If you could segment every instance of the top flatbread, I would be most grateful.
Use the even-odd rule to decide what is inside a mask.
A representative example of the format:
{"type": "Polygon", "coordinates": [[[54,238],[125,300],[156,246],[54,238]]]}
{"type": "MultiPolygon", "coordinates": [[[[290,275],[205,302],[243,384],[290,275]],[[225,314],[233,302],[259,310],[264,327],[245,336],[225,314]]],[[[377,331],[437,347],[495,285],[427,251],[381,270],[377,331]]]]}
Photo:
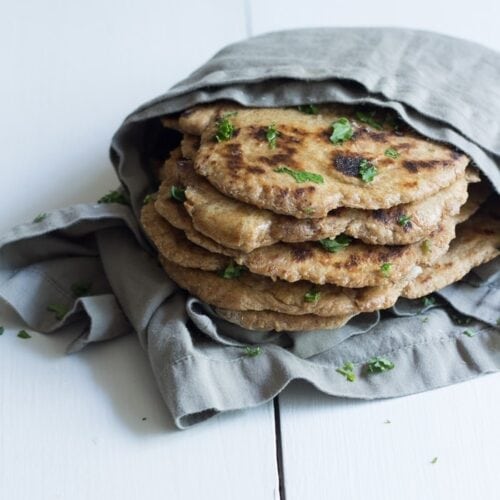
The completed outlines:
{"type": "MultiPolygon", "coordinates": [[[[157,210],[161,213],[166,211],[170,202],[170,191],[172,184],[186,187],[184,206],[191,217],[193,225],[199,232],[226,247],[246,252],[281,241],[290,243],[317,240],[336,236],[343,233],[369,244],[380,245],[404,245],[419,241],[427,237],[436,230],[445,216],[457,214],[467,198],[468,182],[478,182],[480,177],[469,167],[465,175],[452,184],[426,199],[388,209],[375,211],[347,208],[338,208],[321,219],[300,219],[271,212],[228,197],[219,192],[205,179],[194,172],[191,161],[182,159],[177,161],[168,160],[165,164],[162,177],[164,181],[160,189],[156,205],[157,210]],[[408,222],[401,224],[402,217],[406,217],[408,222]]],[[[173,155],[177,159],[179,155],[177,150],[173,155]]]]}
{"type": "MultiPolygon", "coordinates": [[[[271,211],[300,218],[323,218],[329,211],[342,206],[366,209],[382,209],[423,199],[450,185],[462,175],[470,159],[452,148],[426,139],[406,129],[396,129],[388,123],[380,130],[361,122],[352,107],[338,106],[322,106],[318,115],[310,115],[291,109],[217,107],[215,112],[207,106],[203,111],[209,119],[202,133],[200,147],[194,159],[195,170],[206,178],[220,191],[228,196],[271,211]],[[348,117],[354,132],[352,138],[338,144],[331,143],[332,123],[342,117],[348,117]],[[297,182],[290,174],[275,172],[279,167],[319,174],[323,179],[322,184],[309,181],[297,182]],[[229,139],[218,142],[215,138],[219,121],[226,117],[234,127],[234,135],[229,139]],[[371,182],[364,182],[360,177],[360,168],[363,159],[377,166],[378,174],[371,182]],[[272,124],[278,132],[275,148],[271,148],[265,135],[272,124]],[[397,151],[398,157],[393,159],[385,154],[389,147],[397,151]]],[[[382,123],[386,114],[373,115],[382,123]]]]}

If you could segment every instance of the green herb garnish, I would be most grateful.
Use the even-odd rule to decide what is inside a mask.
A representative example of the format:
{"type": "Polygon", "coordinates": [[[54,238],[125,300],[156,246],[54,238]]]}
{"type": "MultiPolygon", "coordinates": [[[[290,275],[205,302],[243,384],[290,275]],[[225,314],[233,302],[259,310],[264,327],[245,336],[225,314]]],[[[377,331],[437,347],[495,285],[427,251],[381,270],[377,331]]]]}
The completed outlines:
{"type": "Polygon", "coordinates": [[[336,253],[348,247],[352,240],[353,239],[343,233],[334,238],[328,238],[319,240],[319,242],[323,248],[329,252],[336,253]]]}
{"type": "Polygon", "coordinates": [[[386,262],[387,263],[383,263],[380,267],[380,271],[384,277],[389,277],[392,269],[392,263],[386,262]]]}
{"type": "Polygon", "coordinates": [[[245,349],[245,355],[249,357],[255,357],[261,354],[261,348],[258,346],[246,346],[245,349]]]}
{"type": "Polygon", "coordinates": [[[147,194],[143,200],[143,205],[146,205],[150,203],[154,199],[154,195],[152,194],[147,194]]]}
{"type": "Polygon", "coordinates": [[[40,213],[33,219],[33,223],[37,223],[41,222],[47,217],[47,213],[40,213]]]}
{"type": "Polygon", "coordinates": [[[314,214],[315,210],[315,208],[311,207],[306,207],[308,208],[304,208],[304,210],[303,210],[305,214],[310,215],[314,214]]]}
{"type": "Polygon", "coordinates": [[[31,338],[31,335],[25,330],[20,330],[16,336],[22,339],[27,339],[31,338]]]}
{"type": "Polygon", "coordinates": [[[311,182],[315,183],[320,184],[324,183],[324,179],[321,175],[314,173],[303,171],[299,171],[291,169],[285,166],[281,166],[273,170],[277,173],[284,173],[289,175],[294,178],[297,183],[311,182]]]}
{"type": "Polygon", "coordinates": [[[428,316],[424,316],[421,320],[422,323],[427,323],[429,319],[429,317],[428,316]]]}
{"type": "Polygon", "coordinates": [[[426,239],[421,244],[421,249],[424,254],[427,254],[432,252],[432,244],[430,240],[426,239]]]}
{"type": "Polygon", "coordinates": [[[235,112],[225,114],[221,119],[216,122],[217,131],[214,137],[217,142],[227,141],[233,137],[235,129],[234,125],[230,122],[229,117],[234,115],[237,113],[235,112]]]}
{"type": "Polygon", "coordinates": [[[407,228],[411,226],[411,216],[403,215],[401,215],[398,219],[398,224],[404,228],[407,228]]]}
{"type": "Polygon", "coordinates": [[[346,117],[342,117],[332,123],[333,131],[330,137],[330,141],[334,144],[342,143],[352,138],[353,134],[353,130],[350,121],[346,117]]]}
{"type": "Polygon", "coordinates": [[[178,202],[184,202],[186,199],[185,192],[186,188],[180,187],[173,185],[175,186],[171,186],[170,192],[171,198],[178,202]]]}
{"type": "Polygon", "coordinates": [[[478,332],[476,332],[468,329],[464,331],[463,330],[463,335],[465,335],[469,337],[473,337],[477,335],[478,332]]]}
{"type": "Polygon", "coordinates": [[[389,148],[385,150],[384,155],[392,159],[396,159],[400,156],[399,152],[395,149],[393,148],[389,148]]]}
{"type": "Polygon", "coordinates": [[[267,129],[266,134],[266,138],[268,142],[269,146],[270,149],[274,149],[276,147],[276,143],[277,139],[280,134],[276,127],[276,124],[272,123],[267,129]]]}
{"type": "Polygon", "coordinates": [[[336,372],[344,376],[347,380],[347,381],[352,382],[356,379],[356,377],[353,371],[354,368],[352,363],[350,362],[346,362],[343,366],[342,368],[338,368],[337,367],[336,372]]]}
{"type": "Polygon", "coordinates": [[[56,313],[55,314],[55,316],[57,320],[61,320],[65,317],[69,310],[70,309],[66,306],[58,304],[52,304],[47,307],[47,311],[56,313]]]}
{"type": "Polygon", "coordinates": [[[99,204],[108,203],[117,203],[127,205],[129,205],[129,202],[123,193],[118,191],[119,190],[113,190],[99,199],[98,202],[99,204]]]}
{"type": "Polygon", "coordinates": [[[88,282],[76,282],[71,285],[70,289],[75,298],[77,298],[89,295],[90,290],[92,285],[88,282]]]}
{"type": "Polygon", "coordinates": [[[387,371],[392,370],[395,366],[393,362],[385,358],[381,357],[373,357],[367,364],[367,373],[379,373],[387,371]]]}
{"type": "Polygon", "coordinates": [[[372,182],[377,174],[378,176],[378,171],[375,165],[364,158],[359,165],[359,175],[362,181],[366,183],[372,182]]]}
{"type": "Polygon", "coordinates": [[[310,303],[316,303],[319,301],[320,297],[320,292],[314,289],[310,289],[304,296],[304,301],[310,303]]]}
{"type": "Polygon", "coordinates": [[[434,457],[431,461],[431,462],[429,463],[434,464],[437,462],[438,458],[439,457],[434,457]]]}
{"type": "Polygon", "coordinates": [[[372,112],[368,114],[360,111],[359,111],[357,112],[356,113],[356,117],[360,122],[365,123],[378,130],[382,130],[383,127],[381,123],[380,123],[374,119],[375,112],[372,112]]]}
{"type": "Polygon", "coordinates": [[[425,297],[424,296],[421,300],[424,307],[428,307],[436,304],[436,299],[434,296],[430,295],[425,297]]]}
{"type": "Polygon", "coordinates": [[[6,329],[2,326],[0,326],[0,335],[4,335],[3,334],[5,330],[6,329]]]}
{"type": "Polygon", "coordinates": [[[296,108],[301,112],[307,114],[315,115],[318,114],[319,110],[317,106],[313,104],[308,104],[304,105],[300,105],[296,108]]]}
{"type": "Polygon", "coordinates": [[[234,263],[231,263],[224,269],[219,272],[219,274],[222,278],[229,279],[238,278],[245,270],[246,272],[246,268],[245,266],[241,266],[234,263]]]}

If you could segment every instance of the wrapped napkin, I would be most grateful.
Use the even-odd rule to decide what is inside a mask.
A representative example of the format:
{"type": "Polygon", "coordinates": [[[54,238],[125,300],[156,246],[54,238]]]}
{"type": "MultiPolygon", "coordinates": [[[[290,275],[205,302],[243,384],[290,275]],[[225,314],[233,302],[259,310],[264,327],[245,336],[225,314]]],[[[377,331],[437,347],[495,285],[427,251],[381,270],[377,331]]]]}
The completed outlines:
{"type": "Polygon", "coordinates": [[[330,102],[353,104],[367,103],[396,110],[402,119],[423,135],[455,145],[472,158],[498,194],[500,190],[500,55],[476,44],[426,32],[397,29],[324,29],[273,32],[226,47],[188,78],[129,115],[112,140],[111,157],[124,192],[132,207],[118,203],[79,205],[53,212],[31,223],[19,226],[0,238],[0,294],[32,328],[46,333],[68,328],[80,333],[68,348],[73,353],[87,345],[135,330],[149,357],[158,385],[177,426],[182,429],[222,412],[253,406],[272,399],[293,379],[304,379],[327,394],[365,399],[401,396],[454,383],[500,369],[500,267],[498,258],[437,293],[437,300],[424,306],[421,301],[399,300],[391,311],[358,315],[342,328],[332,331],[285,333],[249,331],[218,318],[210,307],[180,290],[163,272],[150,245],[142,235],[137,220],[145,196],[155,188],[148,160],[163,157],[175,144],[175,133],[162,128],[157,117],[224,98],[248,106],[271,107],[330,102]],[[387,358],[395,367],[382,373],[370,373],[367,363],[375,357],[387,358]],[[357,379],[352,383],[346,375],[345,364],[357,379]]]}

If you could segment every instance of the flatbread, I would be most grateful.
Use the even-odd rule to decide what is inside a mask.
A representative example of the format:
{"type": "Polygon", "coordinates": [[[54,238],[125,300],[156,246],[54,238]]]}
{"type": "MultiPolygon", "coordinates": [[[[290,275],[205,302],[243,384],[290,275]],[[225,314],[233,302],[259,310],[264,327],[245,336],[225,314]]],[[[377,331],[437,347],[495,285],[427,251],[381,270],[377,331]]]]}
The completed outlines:
{"type": "Polygon", "coordinates": [[[305,280],[293,283],[279,280],[274,281],[269,278],[244,271],[239,277],[228,279],[222,277],[216,272],[183,267],[173,263],[160,254],[160,261],[167,274],[181,287],[210,305],[227,309],[243,311],[247,310],[260,311],[266,310],[295,315],[313,314],[325,317],[341,315],[349,315],[389,308],[395,303],[405,285],[405,281],[395,285],[354,289],[327,285],[315,286],[305,280]],[[319,293],[317,301],[308,302],[305,297],[308,292],[315,292],[319,293]]]}
{"type": "Polygon", "coordinates": [[[497,197],[496,206],[492,203],[484,207],[472,218],[459,226],[456,238],[452,241],[449,251],[429,268],[425,268],[422,273],[405,287],[402,296],[409,298],[418,298],[440,289],[463,278],[471,269],[500,256],[500,213],[497,197]]]}
{"type": "Polygon", "coordinates": [[[417,242],[427,237],[438,228],[439,223],[446,215],[456,215],[466,200],[468,184],[479,181],[479,177],[473,169],[468,168],[465,175],[446,188],[423,200],[383,210],[373,211],[348,208],[338,208],[321,219],[297,219],[293,217],[276,214],[230,198],[219,192],[202,177],[195,173],[191,162],[183,159],[176,163],[166,162],[164,169],[164,181],[155,206],[160,213],[168,210],[170,186],[174,184],[186,187],[184,206],[191,217],[194,229],[225,247],[248,253],[255,249],[282,241],[291,243],[316,240],[333,237],[343,233],[369,244],[386,245],[404,245],[417,242]],[[410,221],[406,224],[401,224],[401,216],[407,216],[410,221]]]}
{"type": "Polygon", "coordinates": [[[452,148],[421,137],[407,129],[403,130],[387,125],[380,131],[356,119],[356,110],[346,106],[322,106],[318,115],[305,114],[294,109],[242,108],[227,118],[235,127],[234,135],[228,140],[216,142],[217,122],[236,107],[218,107],[202,133],[201,144],[194,161],[195,170],[206,178],[221,192],[232,198],[279,213],[301,218],[321,218],[334,209],[342,206],[378,210],[423,199],[450,185],[462,176],[469,161],[468,157],[452,148]],[[330,142],[332,123],[342,117],[348,117],[354,131],[353,137],[340,144],[330,142]],[[275,171],[281,167],[320,175],[325,182],[317,183],[309,181],[298,182],[289,174],[275,171]],[[360,177],[360,167],[363,159],[376,165],[379,174],[370,182],[364,182],[360,177]],[[274,125],[279,133],[275,148],[271,149],[266,138],[266,133],[270,125],[274,125]],[[390,147],[400,153],[398,158],[388,157],[385,153],[390,147]]]}
{"type": "Polygon", "coordinates": [[[347,323],[351,318],[351,316],[323,317],[310,314],[299,316],[295,316],[269,311],[235,311],[219,308],[215,308],[215,312],[222,318],[229,322],[233,323],[250,330],[261,331],[268,331],[273,330],[278,332],[283,331],[303,331],[339,328],[347,323]]]}

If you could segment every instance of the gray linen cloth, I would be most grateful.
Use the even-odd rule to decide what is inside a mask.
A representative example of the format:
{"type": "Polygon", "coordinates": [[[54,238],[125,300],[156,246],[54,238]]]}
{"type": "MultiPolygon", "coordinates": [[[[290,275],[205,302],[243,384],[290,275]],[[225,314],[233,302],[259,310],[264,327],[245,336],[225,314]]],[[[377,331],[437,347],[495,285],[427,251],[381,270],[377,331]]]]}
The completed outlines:
{"type": "Polygon", "coordinates": [[[365,399],[401,396],[458,382],[500,369],[500,272],[498,259],[470,273],[465,279],[438,292],[436,303],[400,300],[392,310],[358,316],[339,330],[283,334],[247,331],[218,318],[209,307],[179,289],[163,273],[136,220],[145,195],[156,189],[147,165],[151,158],[161,158],[177,143],[178,135],[162,128],[154,118],[199,104],[225,98],[250,106],[287,106],[322,102],[369,103],[397,110],[403,119],[426,136],[453,144],[470,155],[496,190],[500,193],[500,55],[476,44],[426,32],[398,29],[346,28],[322,28],[271,33],[228,46],[182,82],[129,115],[112,140],[111,157],[124,192],[132,206],[117,204],[78,205],[50,213],[43,220],[18,226],[0,238],[0,296],[16,310],[31,328],[47,333],[69,328],[78,333],[68,350],[74,353],[87,344],[135,331],[148,354],[158,385],[177,426],[183,429],[221,412],[254,406],[274,398],[292,379],[303,379],[327,394],[365,399]],[[392,370],[375,374],[367,372],[367,361],[376,356],[384,356],[396,365],[392,370]],[[353,383],[335,371],[349,361],[357,378],[353,383]]]}

